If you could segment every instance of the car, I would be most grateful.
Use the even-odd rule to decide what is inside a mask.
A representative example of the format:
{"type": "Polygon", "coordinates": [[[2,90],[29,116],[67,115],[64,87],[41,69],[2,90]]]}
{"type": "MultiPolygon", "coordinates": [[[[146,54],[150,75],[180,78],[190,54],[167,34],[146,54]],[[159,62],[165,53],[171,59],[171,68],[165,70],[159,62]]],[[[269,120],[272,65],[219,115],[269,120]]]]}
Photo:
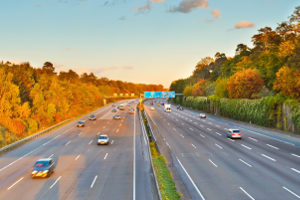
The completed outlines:
{"type": "Polygon", "coordinates": [[[118,120],[121,119],[120,115],[114,115],[113,118],[114,119],[118,120]]]}
{"type": "Polygon", "coordinates": [[[89,118],[89,120],[93,121],[96,120],[96,116],[95,115],[91,115],[89,118]]]}
{"type": "Polygon", "coordinates": [[[84,127],[85,126],[84,121],[78,121],[77,126],[78,127],[84,127]]]}
{"type": "Polygon", "coordinates": [[[228,129],[227,133],[227,137],[229,137],[233,139],[233,138],[237,138],[241,139],[242,135],[239,129],[228,129]]]}
{"type": "Polygon", "coordinates": [[[117,109],[115,107],[112,111],[113,113],[117,112],[117,109]]]}
{"type": "Polygon", "coordinates": [[[133,108],[129,110],[130,115],[131,114],[134,114],[135,110],[133,108]]]}
{"type": "Polygon", "coordinates": [[[108,136],[104,134],[101,134],[97,136],[97,145],[101,145],[105,144],[108,145],[109,143],[109,137],[108,136]]]}
{"type": "Polygon", "coordinates": [[[42,178],[49,177],[54,171],[54,162],[52,158],[44,158],[36,161],[33,167],[32,174],[32,178],[38,178],[38,177],[42,178]]]}
{"type": "Polygon", "coordinates": [[[179,105],[177,106],[177,110],[178,110],[182,111],[183,109],[183,107],[179,105]]]}
{"type": "Polygon", "coordinates": [[[206,114],[204,113],[200,113],[200,118],[206,118],[206,114]]]}
{"type": "Polygon", "coordinates": [[[153,111],[156,109],[152,106],[150,109],[153,111]]]}
{"type": "Polygon", "coordinates": [[[112,104],[112,107],[116,107],[116,104],[112,104]]]}

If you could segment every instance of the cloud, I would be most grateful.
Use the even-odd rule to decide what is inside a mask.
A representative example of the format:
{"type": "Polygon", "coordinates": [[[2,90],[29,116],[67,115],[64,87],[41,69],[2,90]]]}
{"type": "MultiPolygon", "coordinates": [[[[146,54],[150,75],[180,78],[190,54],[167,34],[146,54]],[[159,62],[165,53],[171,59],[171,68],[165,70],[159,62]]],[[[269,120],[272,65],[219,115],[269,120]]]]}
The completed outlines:
{"type": "Polygon", "coordinates": [[[122,68],[126,70],[131,70],[135,68],[132,66],[123,66],[122,68]]]}
{"type": "Polygon", "coordinates": [[[150,5],[149,4],[145,4],[147,5],[137,7],[134,9],[140,12],[144,12],[145,11],[150,10],[150,5]]]}
{"type": "Polygon", "coordinates": [[[164,0],[151,0],[152,3],[160,3],[166,1],[164,0]]]}
{"type": "Polygon", "coordinates": [[[252,28],[256,26],[254,23],[245,21],[240,22],[236,23],[234,27],[237,29],[248,28],[252,28]]]}
{"type": "Polygon", "coordinates": [[[208,1],[206,0],[182,0],[180,4],[176,7],[171,8],[170,11],[171,12],[175,12],[188,13],[197,8],[208,8],[208,1]]]}
{"type": "Polygon", "coordinates": [[[213,11],[211,12],[213,16],[217,19],[220,18],[221,14],[219,10],[217,9],[213,9],[215,10],[211,10],[213,11]]]}

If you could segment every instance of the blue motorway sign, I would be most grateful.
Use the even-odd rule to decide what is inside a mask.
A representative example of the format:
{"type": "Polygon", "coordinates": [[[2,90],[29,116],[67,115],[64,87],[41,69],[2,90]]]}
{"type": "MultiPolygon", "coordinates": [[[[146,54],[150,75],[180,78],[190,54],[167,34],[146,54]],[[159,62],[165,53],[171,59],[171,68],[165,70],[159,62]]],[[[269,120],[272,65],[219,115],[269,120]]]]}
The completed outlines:
{"type": "Polygon", "coordinates": [[[169,91],[167,92],[162,92],[162,98],[175,98],[175,91],[169,91]]]}
{"type": "Polygon", "coordinates": [[[144,92],[144,98],[175,98],[175,92],[173,91],[164,92],[150,91],[146,91],[148,92],[144,92]]]}
{"type": "Polygon", "coordinates": [[[144,92],[144,98],[161,98],[162,96],[161,97],[161,92],[149,91],[148,92],[144,92]]]}

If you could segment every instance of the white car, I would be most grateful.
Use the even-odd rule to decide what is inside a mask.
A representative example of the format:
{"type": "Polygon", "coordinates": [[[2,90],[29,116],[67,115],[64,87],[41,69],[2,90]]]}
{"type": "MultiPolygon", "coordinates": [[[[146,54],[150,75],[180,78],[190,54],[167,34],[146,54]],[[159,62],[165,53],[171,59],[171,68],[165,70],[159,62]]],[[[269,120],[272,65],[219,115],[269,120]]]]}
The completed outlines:
{"type": "Polygon", "coordinates": [[[204,113],[200,113],[200,118],[206,118],[206,114],[204,113]]]}
{"type": "Polygon", "coordinates": [[[152,106],[150,109],[153,111],[156,109],[152,106]]]}
{"type": "Polygon", "coordinates": [[[104,144],[108,145],[109,143],[109,137],[107,135],[101,134],[103,135],[98,135],[97,142],[98,145],[103,145],[104,144]]]}
{"type": "Polygon", "coordinates": [[[228,129],[227,133],[227,137],[233,138],[237,138],[241,139],[242,135],[239,129],[228,129]]]}

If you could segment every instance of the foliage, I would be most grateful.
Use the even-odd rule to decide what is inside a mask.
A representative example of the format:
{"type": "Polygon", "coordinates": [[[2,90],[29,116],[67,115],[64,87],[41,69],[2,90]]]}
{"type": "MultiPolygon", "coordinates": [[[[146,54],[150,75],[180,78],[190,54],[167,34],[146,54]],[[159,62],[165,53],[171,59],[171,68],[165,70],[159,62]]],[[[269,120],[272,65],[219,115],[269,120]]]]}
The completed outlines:
{"type": "Polygon", "coordinates": [[[183,92],[183,95],[186,96],[191,96],[192,95],[193,87],[192,86],[189,86],[185,87],[185,88],[183,92]]]}
{"type": "Polygon", "coordinates": [[[192,86],[192,96],[200,96],[204,95],[205,86],[206,82],[204,79],[200,79],[199,81],[192,86]]]}
{"type": "Polygon", "coordinates": [[[98,78],[92,73],[79,75],[75,72],[71,70],[67,72],[62,72],[58,75],[55,71],[53,64],[50,62],[45,62],[42,68],[34,68],[28,63],[23,63],[18,65],[7,62],[6,63],[0,62],[0,125],[4,128],[2,145],[8,144],[14,141],[25,137],[43,128],[47,127],[71,117],[81,115],[97,108],[103,105],[103,100],[105,96],[111,96],[115,93],[133,93],[138,94],[148,90],[163,90],[163,85],[155,85],[137,84],[126,82],[110,80],[106,78],[98,78]]]}
{"type": "MultiPolygon", "coordinates": [[[[196,84],[199,80],[203,79],[216,85],[215,94],[221,97],[228,97],[226,86],[226,81],[235,74],[248,69],[253,69],[259,74],[264,83],[263,88],[265,89],[259,94],[255,94],[259,89],[262,82],[260,80],[258,86],[254,80],[246,85],[252,89],[247,94],[242,85],[237,87],[229,86],[231,90],[230,95],[231,98],[238,98],[263,97],[267,95],[281,94],[293,98],[299,99],[299,83],[300,53],[300,6],[298,6],[290,17],[288,21],[280,23],[276,28],[266,27],[259,29],[257,34],[252,36],[253,49],[244,44],[238,44],[235,51],[235,55],[232,58],[228,57],[223,53],[217,52],[213,58],[209,57],[203,58],[197,63],[193,72],[190,77],[173,81],[169,89],[179,92],[182,92],[188,86],[196,84]],[[289,78],[293,72],[296,76],[289,78]]],[[[206,92],[200,95],[208,96],[213,94],[210,92],[206,92]]],[[[231,85],[233,80],[229,81],[231,85]]]]}
{"type": "Polygon", "coordinates": [[[289,96],[296,99],[300,100],[300,69],[292,69],[288,67],[284,66],[276,73],[276,80],[273,87],[275,90],[279,90],[282,95],[289,96]]]}
{"type": "Polygon", "coordinates": [[[263,80],[261,79],[259,74],[251,69],[245,69],[245,70],[237,72],[232,76],[229,79],[227,87],[229,93],[229,97],[232,98],[249,98],[254,94],[260,91],[263,86],[263,80]]]}

